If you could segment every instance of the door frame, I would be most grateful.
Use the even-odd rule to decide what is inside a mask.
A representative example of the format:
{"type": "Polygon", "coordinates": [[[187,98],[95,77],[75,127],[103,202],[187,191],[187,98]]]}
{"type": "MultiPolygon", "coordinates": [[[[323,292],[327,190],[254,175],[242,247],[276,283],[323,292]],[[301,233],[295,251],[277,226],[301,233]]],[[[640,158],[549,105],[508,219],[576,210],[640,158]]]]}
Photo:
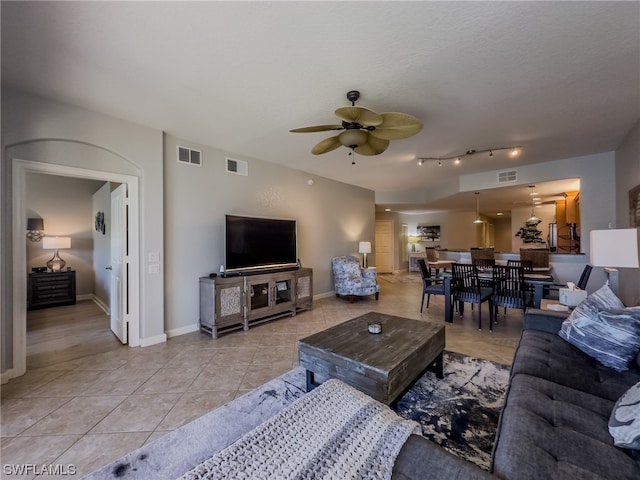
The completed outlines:
{"type": "Polygon", "coordinates": [[[139,201],[139,177],[55,164],[17,159],[13,159],[12,180],[13,213],[12,217],[13,243],[12,247],[13,261],[13,362],[10,378],[26,374],[26,360],[27,352],[26,345],[27,273],[26,246],[24,234],[26,230],[26,209],[25,205],[26,175],[30,173],[37,173],[114,182],[127,184],[129,207],[129,256],[126,260],[129,265],[129,289],[128,293],[129,309],[128,317],[129,325],[129,347],[140,346],[140,266],[139,201]]]}

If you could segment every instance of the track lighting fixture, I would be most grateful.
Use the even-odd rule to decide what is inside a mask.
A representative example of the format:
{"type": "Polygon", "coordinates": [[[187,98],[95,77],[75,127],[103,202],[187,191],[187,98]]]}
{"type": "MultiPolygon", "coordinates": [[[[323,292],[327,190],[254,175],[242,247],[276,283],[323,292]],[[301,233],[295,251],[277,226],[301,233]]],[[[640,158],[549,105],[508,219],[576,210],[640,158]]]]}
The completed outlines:
{"type": "Polygon", "coordinates": [[[445,157],[422,157],[418,158],[418,165],[424,165],[425,162],[429,160],[437,161],[438,166],[442,166],[444,161],[453,160],[456,165],[460,164],[464,157],[476,155],[483,153],[487,153],[489,158],[493,158],[494,152],[508,150],[510,158],[515,158],[519,156],[521,152],[521,146],[510,146],[508,147],[501,147],[488,149],[478,150],[471,149],[462,154],[445,157]]]}

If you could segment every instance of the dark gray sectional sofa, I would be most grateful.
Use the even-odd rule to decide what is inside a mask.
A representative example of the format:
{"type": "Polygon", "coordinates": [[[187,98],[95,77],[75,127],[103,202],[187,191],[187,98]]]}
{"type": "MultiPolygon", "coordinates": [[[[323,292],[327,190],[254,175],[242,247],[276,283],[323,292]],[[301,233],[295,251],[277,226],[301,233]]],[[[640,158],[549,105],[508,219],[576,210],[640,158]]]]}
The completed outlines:
{"type": "Polygon", "coordinates": [[[608,430],[609,417],[616,401],[633,385],[640,382],[640,368],[633,364],[629,371],[619,372],[604,366],[559,337],[557,333],[567,314],[530,309],[525,316],[524,330],[514,358],[509,389],[500,420],[493,456],[492,474],[483,471],[471,464],[449,454],[431,442],[413,435],[404,446],[396,461],[393,478],[401,480],[433,478],[462,479],[476,478],[533,479],[640,479],[640,451],[616,448],[608,430]]]}

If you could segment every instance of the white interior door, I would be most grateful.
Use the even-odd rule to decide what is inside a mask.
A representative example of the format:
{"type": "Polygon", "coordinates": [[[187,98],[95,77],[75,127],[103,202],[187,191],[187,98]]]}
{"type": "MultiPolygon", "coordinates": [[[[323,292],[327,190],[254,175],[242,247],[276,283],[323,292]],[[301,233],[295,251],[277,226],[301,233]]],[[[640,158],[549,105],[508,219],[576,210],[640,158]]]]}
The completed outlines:
{"type": "Polygon", "coordinates": [[[393,222],[390,220],[377,220],[375,223],[375,250],[376,268],[379,273],[385,273],[392,272],[394,268],[393,241],[393,222]]]}
{"type": "Polygon", "coordinates": [[[110,291],[110,315],[111,329],[124,345],[128,342],[128,314],[126,310],[127,302],[127,273],[126,269],[127,247],[127,213],[126,184],[122,184],[111,192],[111,211],[110,240],[111,244],[110,257],[111,264],[109,268],[111,272],[110,291]]]}

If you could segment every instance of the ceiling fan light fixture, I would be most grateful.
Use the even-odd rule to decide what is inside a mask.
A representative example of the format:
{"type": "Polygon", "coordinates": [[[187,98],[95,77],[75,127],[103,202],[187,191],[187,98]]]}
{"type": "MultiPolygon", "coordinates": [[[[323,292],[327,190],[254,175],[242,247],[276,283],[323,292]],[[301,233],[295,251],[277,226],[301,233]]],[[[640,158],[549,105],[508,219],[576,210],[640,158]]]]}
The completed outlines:
{"type": "Polygon", "coordinates": [[[363,145],[367,143],[368,137],[368,133],[364,131],[357,129],[351,129],[347,130],[339,135],[339,140],[342,145],[346,147],[353,148],[363,145]]]}

